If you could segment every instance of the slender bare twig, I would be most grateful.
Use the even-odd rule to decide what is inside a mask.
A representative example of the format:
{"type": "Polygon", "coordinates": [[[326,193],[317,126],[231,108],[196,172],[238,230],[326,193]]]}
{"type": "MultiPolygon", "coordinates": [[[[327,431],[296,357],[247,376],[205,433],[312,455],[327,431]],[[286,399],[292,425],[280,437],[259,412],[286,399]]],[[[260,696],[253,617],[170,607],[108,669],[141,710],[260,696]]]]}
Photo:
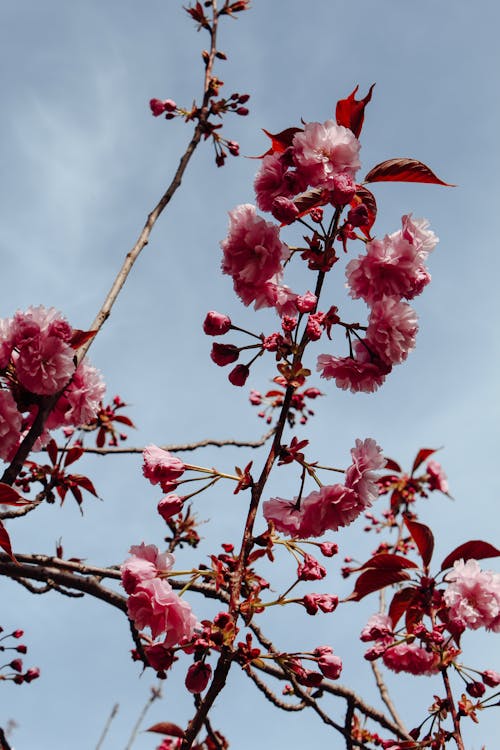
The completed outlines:
{"type": "Polygon", "coordinates": [[[398,726],[403,734],[408,734],[408,731],[400,717],[392,700],[385,682],[382,676],[382,674],[376,662],[372,661],[370,663],[381,698],[389,711],[394,721],[398,726]]]}
{"type": "Polygon", "coordinates": [[[306,704],[303,702],[292,704],[281,700],[257,674],[253,669],[248,668],[244,670],[256,686],[272,704],[281,709],[290,712],[295,712],[300,711],[306,708],[306,704]]]}
{"type": "Polygon", "coordinates": [[[136,738],[141,725],[146,715],[154,701],[161,697],[161,683],[158,683],[158,687],[151,687],[151,694],[148,700],[144,706],[133,728],[125,750],[131,750],[136,738]]]}
{"type": "Polygon", "coordinates": [[[119,705],[117,702],[113,707],[108,718],[95,750],[100,750],[105,739],[107,735],[112,722],[116,715],[119,709],[119,705]]]}

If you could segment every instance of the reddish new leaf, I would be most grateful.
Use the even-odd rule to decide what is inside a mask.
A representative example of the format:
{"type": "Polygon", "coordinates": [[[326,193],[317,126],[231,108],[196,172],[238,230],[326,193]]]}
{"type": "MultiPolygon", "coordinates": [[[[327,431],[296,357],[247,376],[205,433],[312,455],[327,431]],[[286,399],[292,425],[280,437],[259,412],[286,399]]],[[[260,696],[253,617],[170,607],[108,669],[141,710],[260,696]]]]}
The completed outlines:
{"type": "Polygon", "coordinates": [[[386,570],[399,570],[405,568],[418,568],[417,564],[411,560],[405,557],[399,555],[387,553],[376,554],[361,566],[360,570],[367,569],[374,569],[374,568],[386,570]]]}
{"type": "Polygon", "coordinates": [[[73,474],[75,475],[70,475],[69,479],[76,485],[82,487],[96,497],[98,496],[93,484],[89,478],[85,476],[77,474],[73,474]]]}
{"type": "Polygon", "coordinates": [[[500,556],[500,551],[492,545],[481,540],[472,540],[462,544],[452,551],[443,561],[440,569],[445,570],[452,567],[455,561],[462,559],[466,561],[470,559],[476,559],[476,560],[500,556]]]}
{"type": "Polygon", "coordinates": [[[0,482],[0,504],[12,506],[22,506],[31,504],[31,501],[27,500],[20,495],[16,490],[9,485],[2,482],[0,482]]]}
{"type": "Polygon", "coordinates": [[[261,158],[274,153],[282,153],[292,145],[293,138],[297,132],[302,132],[302,128],[290,127],[276,134],[273,134],[263,128],[263,132],[272,140],[272,144],[270,149],[259,157],[253,157],[256,158],[261,158]]]}
{"type": "Polygon", "coordinates": [[[83,498],[82,494],[80,490],[77,486],[70,486],[69,490],[73,495],[78,505],[81,506],[83,502],[83,498]]]}
{"type": "Polygon", "coordinates": [[[98,448],[102,448],[105,444],[106,436],[106,429],[102,427],[98,430],[98,434],[96,440],[96,445],[98,448]]]}
{"type": "Polygon", "coordinates": [[[70,341],[70,345],[75,349],[79,348],[84,344],[91,339],[97,334],[97,330],[84,331],[79,329],[74,329],[73,334],[70,341]]]}
{"type": "Polygon", "coordinates": [[[418,592],[413,588],[406,587],[396,592],[389,607],[388,616],[391,619],[393,630],[402,616],[412,604],[418,592]]]}
{"type": "Polygon", "coordinates": [[[402,470],[400,466],[397,462],[390,458],[385,457],[386,463],[384,468],[393,471],[400,473],[402,470]]]}
{"type": "Polygon", "coordinates": [[[78,460],[82,455],[84,453],[84,449],[80,446],[74,446],[67,451],[64,463],[64,467],[66,467],[78,460]]]}
{"type": "Polygon", "coordinates": [[[302,194],[295,199],[294,203],[299,212],[296,218],[300,218],[309,213],[313,209],[328,203],[330,198],[330,191],[318,189],[313,189],[302,194]]]}
{"type": "Polygon", "coordinates": [[[11,545],[10,538],[4,526],[0,520],[0,547],[5,551],[12,561],[16,563],[18,562],[13,553],[11,545]]]}
{"type": "Polygon", "coordinates": [[[431,169],[421,162],[417,160],[408,158],[395,158],[383,162],[375,166],[365,177],[365,182],[395,181],[400,182],[425,183],[436,184],[444,186],[455,186],[443,181],[434,174],[431,169]]]}
{"type": "Polygon", "coordinates": [[[48,444],[47,447],[47,451],[51,461],[54,466],[56,465],[57,461],[58,450],[56,442],[52,439],[48,444]]]}
{"type": "Polygon", "coordinates": [[[427,568],[431,560],[434,547],[434,537],[429,527],[421,523],[409,519],[405,517],[404,521],[417,547],[425,567],[427,568]]]}
{"type": "Polygon", "coordinates": [[[364,119],[364,110],[367,103],[371,100],[373,88],[376,84],[372,84],[366,96],[360,100],[354,99],[359,87],[358,85],[349,96],[345,99],[338,101],[336,107],[336,118],[337,124],[349,128],[358,139],[361,131],[364,119]]]}
{"type": "Polygon", "coordinates": [[[132,427],[136,427],[135,426],[131,419],[123,415],[117,415],[113,417],[113,421],[115,421],[126,425],[127,426],[132,427]]]}
{"type": "Polygon", "coordinates": [[[356,193],[350,203],[351,207],[354,208],[361,203],[365,205],[368,212],[368,223],[360,227],[360,229],[366,237],[370,237],[370,231],[376,219],[377,213],[377,205],[375,197],[371,191],[361,185],[356,185],[356,193]]]}
{"type": "Polygon", "coordinates": [[[431,455],[439,449],[428,449],[424,448],[419,450],[417,454],[413,463],[411,475],[415,472],[420,465],[431,455]]]}
{"type": "Polygon", "coordinates": [[[184,737],[184,731],[177,725],[173,723],[169,722],[159,722],[146,730],[147,732],[151,732],[158,733],[170,736],[182,738],[184,737]]]}
{"type": "Polygon", "coordinates": [[[409,574],[403,570],[386,570],[370,569],[362,573],[357,580],[353,592],[344,601],[359,601],[367,595],[371,593],[379,590],[387,586],[410,578],[409,574]]]}

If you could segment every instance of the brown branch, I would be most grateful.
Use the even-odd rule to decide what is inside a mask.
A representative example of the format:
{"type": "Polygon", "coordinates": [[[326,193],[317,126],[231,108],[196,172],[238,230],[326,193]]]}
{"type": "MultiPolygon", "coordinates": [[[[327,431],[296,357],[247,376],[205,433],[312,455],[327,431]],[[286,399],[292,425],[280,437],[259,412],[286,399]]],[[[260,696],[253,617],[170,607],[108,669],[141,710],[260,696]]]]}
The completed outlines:
{"type": "Polygon", "coordinates": [[[128,742],[124,750],[131,750],[136,738],[141,725],[146,715],[154,701],[158,699],[162,696],[160,683],[157,688],[151,688],[151,694],[148,700],[144,706],[133,728],[128,742]]]}
{"type": "Polygon", "coordinates": [[[290,712],[295,712],[303,710],[307,705],[303,702],[293,704],[282,701],[256,673],[253,669],[247,668],[244,670],[259,690],[264,694],[266,698],[278,708],[290,712]]]}
{"type": "Polygon", "coordinates": [[[392,700],[385,682],[382,676],[382,674],[376,662],[372,661],[370,663],[381,698],[389,711],[394,721],[400,729],[401,733],[404,735],[408,735],[408,731],[400,717],[392,700]]]}
{"type": "Polygon", "coordinates": [[[101,747],[107,735],[112,722],[118,712],[119,708],[119,704],[115,704],[113,707],[105,725],[102,733],[95,750],[100,750],[101,747]]]}

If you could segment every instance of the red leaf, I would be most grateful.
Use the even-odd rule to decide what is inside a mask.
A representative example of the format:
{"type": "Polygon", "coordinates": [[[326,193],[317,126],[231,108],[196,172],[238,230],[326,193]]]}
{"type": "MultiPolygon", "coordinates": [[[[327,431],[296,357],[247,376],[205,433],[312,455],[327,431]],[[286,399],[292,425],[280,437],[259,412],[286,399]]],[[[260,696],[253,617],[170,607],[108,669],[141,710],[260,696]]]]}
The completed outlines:
{"type": "Polygon", "coordinates": [[[385,467],[383,468],[390,470],[400,473],[402,470],[399,464],[395,461],[389,458],[385,457],[386,461],[385,467]]]}
{"type": "Polygon", "coordinates": [[[432,557],[434,546],[434,537],[429,527],[421,523],[414,521],[412,521],[405,517],[404,521],[412,537],[416,544],[425,567],[428,567],[432,557]]]}
{"type": "Polygon", "coordinates": [[[391,510],[396,513],[403,499],[403,495],[399,489],[395,489],[391,495],[391,502],[390,500],[391,510]]]}
{"type": "Polygon", "coordinates": [[[388,570],[370,569],[362,573],[357,580],[353,592],[344,601],[359,601],[367,595],[383,588],[391,584],[410,579],[409,574],[403,570],[388,570]]]}
{"type": "Polygon", "coordinates": [[[371,100],[373,88],[376,84],[372,84],[366,96],[360,100],[354,99],[359,87],[358,85],[349,96],[345,99],[338,101],[336,107],[336,118],[337,124],[349,128],[358,139],[361,131],[364,119],[364,110],[367,103],[371,100]]]}
{"type": "Polygon", "coordinates": [[[359,228],[367,238],[370,236],[370,231],[376,219],[377,213],[377,205],[375,197],[371,191],[361,185],[357,185],[356,193],[350,204],[353,208],[362,203],[367,207],[369,223],[359,228]]]}
{"type": "Polygon", "coordinates": [[[402,182],[425,183],[436,184],[446,186],[455,186],[441,180],[424,164],[418,160],[407,158],[395,158],[383,162],[377,165],[369,171],[365,178],[365,182],[396,181],[402,182]]]}
{"type": "Polygon", "coordinates": [[[73,334],[69,343],[75,349],[79,348],[89,340],[93,338],[97,334],[97,330],[84,331],[79,329],[74,329],[73,334]]]}
{"type": "Polygon", "coordinates": [[[380,553],[375,555],[360,567],[359,570],[368,569],[399,570],[405,568],[418,568],[417,564],[411,560],[405,557],[399,555],[387,553],[380,553]]]}
{"type": "Polygon", "coordinates": [[[64,463],[64,467],[66,467],[78,460],[84,452],[83,448],[80,446],[74,446],[67,451],[64,463]]]}
{"type": "Polygon", "coordinates": [[[31,501],[25,499],[13,488],[9,485],[2,482],[0,482],[0,504],[12,506],[22,506],[31,504],[31,501]]]}
{"type": "Polygon", "coordinates": [[[57,458],[58,450],[56,442],[52,439],[48,444],[47,447],[47,451],[50,459],[53,465],[55,466],[57,462],[57,458]]]}
{"type": "Polygon", "coordinates": [[[396,592],[390,604],[388,614],[391,619],[393,630],[402,616],[413,602],[417,594],[416,590],[412,588],[404,588],[396,592]]]}
{"type": "Polygon", "coordinates": [[[0,547],[5,551],[12,561],[16,563],[18,562],[13,553],[11,545],[10,538],[4,526],[0,520],[0,547]]]}
{"type": "Polygon", "coordinates": [[[73,474],[68,477],[73,483],[84,488],[86,490],[95,496],[98,497],[97,493],[92,482],[88,477],[78,474],[73,474]]]}
{"type": "Polygon", "coordinates": [[[70,486],[70,491],[73,495],[79,506],[81,506],[83,502],[83,499],[82,494],[80,490],[77,486],[70,486]]]}
{"type": "Polygon", "coordinates": [[[184,737],[184,731],[177,725],[173,723],[169,722],[161,722],[152,726],[144,731],[164,734],[170,736],[182,738],[184,737]]]}
{"type": "Polygon", "coordinates": [[[284,393],[283,391],[275,390],[269,390],[265,395],[266,398],[276,397],[280,397],[284,395],[284,393]]]}
{"type": "Polygon", "coordinates": [[[481,540],[472,540],[462,544],[452,551],[442,562],[440,570],[451,568],[456,560],[462,559],[466,561],[470,559],[476,559],[476,560],[500,556],[500,551],[492,545],[481,540]]]}
{"type": "Polygon", "coordinates": [[[419,450],[415,458],[412,468],[411,475],[415,472],[418,467],[431,455],[439,449],[428,449],[424,448],[419,450]]]}
{"type": "Polygon", "coordinates": [[[130,427],[135,427],[135,426],[131,419],[123,415],[117,415],[113,417],[114,422],[115,421],[124,424],[130,427]]]}
{"type": "Polygon", "coordinates": [[[106,431],[105,428],[101,427],[98,432],[98,434],[96,440],[96,445],[98,448],[102,448],[105,444],[106,435],[106,431]]]}
{"type": "Polygon", "coordinates": [[[276,134],[273,134],[263,128],[263,132],[272,140],[272,145],[270,149],[260,156],[254,158],[262,158],[273,153],[283,153],[286,149],[292,145],[294,135],[298,132],[302,132],[302,128],[290,127],[276,134]]]}
{"type": "Polygon", "coordinates": [[[312,189],[304,193],[297,197],[294,201],[294,203],[299,212],[296,218],[300,218],[306,215],[313,209],[317,207],[322,206],[329,202],[330,196],[330,192],[326,190],[316,189],[312,189]]]}

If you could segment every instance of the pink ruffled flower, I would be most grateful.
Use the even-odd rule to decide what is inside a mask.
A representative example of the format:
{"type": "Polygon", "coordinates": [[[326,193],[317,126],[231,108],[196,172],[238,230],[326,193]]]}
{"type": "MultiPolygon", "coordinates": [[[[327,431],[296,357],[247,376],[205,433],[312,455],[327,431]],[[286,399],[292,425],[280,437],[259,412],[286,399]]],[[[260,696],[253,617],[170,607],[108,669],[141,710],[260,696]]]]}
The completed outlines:
{"type": "Polygon", "coordinates": [[[230,225],[228,237],[221,244],[223,251],[222,272],[232,276],[235,290],[246,306],[262,295],[264,285],[275,276],[280,276],[282,271],[281,262],[288,257],[289,251],[279,238],[279,228],[256,215],[255,206],[248,204],[238,206],[229,213],[230,225]]]}
{"type": "Polygon", "coordinates": [[[426,675],[430,676],[439,672],[439,656],[431,651],[429,651],[413,643],[403,643],[391,647],[385,650],[382,657],[384,664],[390,669],[395,672],[406,672],[415,675],[426,675]]]}
{"type": "Polygon", "coordinates": [[[393,631],[392,622],[388,615],[377,613],[370,618],[361,633],[360,638],[363,642],[367,642],[384,638],[388,636],[392,636],[393,631]]]}
{"type": "Polygon", "coordinates": [[[327,646],[316,649],[314,653],[319,657],[317,662],[319,668],[325,677],[329,679],[335,680],[339,678],[342,671],[342,660],[332,652],[334,650],[327,646]]]}
{"type": "Polygon", "coordinates": [[[265,307],[271,307],[275,308],[278,315],[283,316],[287,315],[292,317],[296,312],[296,303],[297,295],[288,286],[279,284],[279,278],[275,276],[264,284],[260,288],[255,298],[255,310],[265,307]]]}
{"type": "Polygon", "coordinates": [[[161,553],[155,545],[146,545],[143,543],[140,545],[135,545],[130,548],[131,557],[126,560],[120,567],[122,584],[127,593],[131,594],[135,591],[136,587],[145,581],[157,577],[160,573],[168,571],[172,568],[174,561],[174,556],[169,552],[161,553]]]}
{"type": "Polygon", "coordinates": [[[410,305],[392,297],[384,297],[374,303],[370,315],[368,328],[366,334],[366,342],[370,349],[375,352],[387,365],[394,365],[403,362],[414,348],[418,326],[416,313],[410,305]]]}
{"type": "Polygon", "coordinates": [[[426,229],[427,225],[426,220],[412,220],[410,216],[403,216],[402,221],[402,230],[386,236],[381,240],[374,239],[366,245],[366,254],[352,260],[347,264],[346,273],[350,295],[354,298],[362,298],[371,306],[385,296],[410,299],[420,294],[431,278],[424,264],[429,252],[433,249],[437,241],[434,233],[426,229]]]}
{"type": "Polygon", "coordinates": [[[255,178],[254,185],[257,207],[263,211],[270,212],[273,206],[274,200],[279,197],[289,198],[294,195],[290,182],[286,177],[288,167],[281,154],[275,153],[263,157],[260,168],[255,178]]]}
{"type": "Polygon", "coordinates": [[[315,615],[320,609],[322,612],[329,613],[334,612],[338,605],[338,596],[334,595],[310,593],[312,594],[306,594],[303,598],[303,603],[306,610],[309,615],[315,615]]]}
{"type": "Polygon", "coordinates": [[[290,536],[299,536],[299,529],[302,517],[301,510],[297,508],[295,502],[278,498],[272,498],[263,503],[263,514],[267,522],[272,521],[277,531],[290,536]]]}
{"type": "Polygon", "coordinates": [[[444,494],[448,494],[449,488],[446,474],[439,463],[433,460],[430,460],[427,465],[427,470],[429,486],[429,490],[437,490],[443,492],[444,494]]]}
{"type": "Polygon", "coordinates": [[[357,493],[360,503],[365,507],[370,506],[379,496],[377,481],[378,475],[373,472],[384,468],[386,461],[382,454],[382,450],[373,439],[368,438],[363,441],[356,439],[355,447],[351,449],[353,464],[346,470],[346,476],[345,485],[357,493]]]}
{"type": "Polygon", "coordinates": [[[137,586],[134,592],[129,598],[127,604],[129,618],[133,621],[137,629],[150,628],[152,637],[156,639],[161,633],[166,633],[164,644],[165,648],[170,648],[183,640],[190,640],[193,636],[195,629],[198,625],[197,621],[191,610],[189,604],[177,596],[167,581],[155,577],[144,581],[137,586]]]}
{"type": "Polygon", "coordinates": [[[335,379],[337,387],[354,392],[362,392],[371,393],[375,391],[382,385],[392,368],[377,357],[372,358],[362,342],[357,342],[354,347],[356,358],[346,357],[338,357],[326,354],[319,355],[317,362],[317,371],[321,373],[321,377],[328,379],[335,379]]]}
{"type": "Polygon", "coordinates": [[[325,485],[318,491],[314,491],[303,499],[302,510],[303,516],[299,531],[301,536],[307,538],[311,536],[320,536],[327,530],[336,531],[340,528],[349,525],[356,519],[363,510],[363,506],[359,501],[357,493],[341,484],[325,485]]]}
{"type": "Polygon", "coordinates": [[[73,426],[78,427],[95,419],[103,399],[106,388],[100,371],[89,364],[86,359],[76,369],[71,382],[59,399],[54,409],[49,416],[46,424],[48,429],[54,429],[61,426],[73,426]]]}
{"type": "Polygon", "coordinates": [[[11,339],[11,329],[12,321],[9,319],[0,319],[0,370],[6,368],[9,362],[13,346],[11,339]]]}
{"type": "Polygon", "coordinates": [[[22,418],[12,394],[9,390],[0,390],[0,457],[6,461],[12,460],[19,444],[22,424],[22,418]]]}
{"type": "Polygon", "coordinates": [[[338,125],[332,120],[328,120],[323,124],[315,122],[306,124],[304,130],[295,134],[293,141],[293,158],[298,170],[307,180],[312,187],[335,189],[335,176],[341,173],[354,178],[357,171],[361,165],[359,159],[360,144],[352,132],[343,126],[338,125]]]}
{"type": "Polygon", "coordinates": [[[181,477],[185,470],[185,466],[182,461],[168,452],[152,444],[146,447],[143,453],[144,464],[143,465],[143,475],[154,485],[159,484],[164,492],[168,492],[174,488],[177,479],[181,477]]]}
{"type": "Polygon", "coordinates": [[[17,312],[12,321],[10,328],[10,344],[14,348],[13,355],[18,379],[22,386],[32,393],[43,395],[51,395],[62,389],[69,381],[74,371],[74,350],[70,343],[73,330],[55,309],[40,307],[30,308],[25,312],[17,312]]]}
{"type": "Polygon", "coordinates": [[[459,560],[454,563],[454,570],[447,575],[445,580],[450,583],[444,594],[444,599],[449,609],[449,616],[451,621],[461,621],[468,628],[475,630],[481,627],[498,632],[500,631],[500,574],[489,571],[482,571],[477,561],[473,559],[465,561],[459,560]]]}

